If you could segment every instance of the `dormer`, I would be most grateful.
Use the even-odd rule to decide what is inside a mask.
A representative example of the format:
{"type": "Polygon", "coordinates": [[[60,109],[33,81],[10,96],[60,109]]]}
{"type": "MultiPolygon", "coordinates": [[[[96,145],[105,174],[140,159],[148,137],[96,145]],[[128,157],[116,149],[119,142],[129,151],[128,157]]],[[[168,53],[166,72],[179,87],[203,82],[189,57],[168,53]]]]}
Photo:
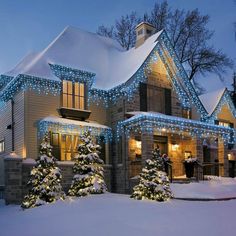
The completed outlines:
{"type": "Polygon", "coordinates": [[[156,30],[154,26],[147,22],[142,22],[136,26],[136,41],[135,48],[136,48],[143,44],[147,38],[148,38],[155,33],[156,30]]]}

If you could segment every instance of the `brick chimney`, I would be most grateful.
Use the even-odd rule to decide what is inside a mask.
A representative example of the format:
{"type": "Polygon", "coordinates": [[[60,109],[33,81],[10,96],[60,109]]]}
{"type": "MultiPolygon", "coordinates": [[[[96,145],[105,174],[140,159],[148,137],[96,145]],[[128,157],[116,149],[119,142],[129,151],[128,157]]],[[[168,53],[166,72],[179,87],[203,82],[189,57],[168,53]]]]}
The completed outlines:
{"type": "Polygon", "coordinates": [[[142,22],[136,26],[136,41],[135,48],[136,48],[143,44],[147,38],[148,38],[155,33],[156,30],[154,26],[147,22],[142,22]]]}

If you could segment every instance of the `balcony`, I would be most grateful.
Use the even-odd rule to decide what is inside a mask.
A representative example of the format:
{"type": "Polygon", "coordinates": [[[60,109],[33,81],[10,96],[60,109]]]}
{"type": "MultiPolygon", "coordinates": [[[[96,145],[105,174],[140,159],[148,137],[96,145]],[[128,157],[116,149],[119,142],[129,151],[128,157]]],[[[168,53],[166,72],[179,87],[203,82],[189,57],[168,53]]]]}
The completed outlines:
{"type": "Polygon", "coordinates": [[[60,116],[64,118],[67,118],[77,120],[84,121],[88,119],[91,113],[91,111],[87,110],[83,110],[71,108],[62,107],[57,110],[60,116]]]}

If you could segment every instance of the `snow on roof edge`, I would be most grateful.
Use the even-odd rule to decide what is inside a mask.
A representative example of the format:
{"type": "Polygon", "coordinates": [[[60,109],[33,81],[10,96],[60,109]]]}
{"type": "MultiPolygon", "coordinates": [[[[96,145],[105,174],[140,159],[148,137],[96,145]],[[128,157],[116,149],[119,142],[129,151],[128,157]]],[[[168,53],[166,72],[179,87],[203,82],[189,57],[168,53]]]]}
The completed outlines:
{"type": "Polygon", "coordinates": [[[223,88],[215,90],[212,91],[198,96],[201,102],[205,108],[208,113],[208,115],[212,115],[212,114],[219,103],[222,97],[227,89],[228,88],[224,87],[223,88]]]}

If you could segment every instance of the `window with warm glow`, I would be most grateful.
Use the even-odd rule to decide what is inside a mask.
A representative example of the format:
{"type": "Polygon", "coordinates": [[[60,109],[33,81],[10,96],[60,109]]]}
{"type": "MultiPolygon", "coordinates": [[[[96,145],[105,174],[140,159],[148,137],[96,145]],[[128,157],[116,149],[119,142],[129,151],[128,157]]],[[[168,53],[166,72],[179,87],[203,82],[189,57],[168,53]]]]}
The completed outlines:
{"type": "Polygon", "coordinates": [[[222,126],[226,127],[230,127],[230,123],[229,122],[219,121],[219,125],[222,126]]]}
{"type": "Polygon", "coordinates": [[[73,160],[78,153],[78,150],[77,150],[79,142],[79,136],[74,135],[62,134],[61,135],[61,141],[60,145],[61,157],[61,161],[66,161],[73,160]]]}
{"type": "Polygon", "coordinates": [[[5,150],[5,142],[6,141],[2,140],[0,142],[0,153],[4,152],[5,150]]]}
{"type": "Polygon", "coordinates": [[[64,80],[63,83],[63,100],[62,98],[63,107],[70,108],[85,110],[85,87],[84,83],[75,82],[64,80]]]}
{"type": "Polygon", "coordinates": [[[191,119],[191,111],[192,110],[183,108],[182,113],[182,117],[187,119],[191,119]]]}

